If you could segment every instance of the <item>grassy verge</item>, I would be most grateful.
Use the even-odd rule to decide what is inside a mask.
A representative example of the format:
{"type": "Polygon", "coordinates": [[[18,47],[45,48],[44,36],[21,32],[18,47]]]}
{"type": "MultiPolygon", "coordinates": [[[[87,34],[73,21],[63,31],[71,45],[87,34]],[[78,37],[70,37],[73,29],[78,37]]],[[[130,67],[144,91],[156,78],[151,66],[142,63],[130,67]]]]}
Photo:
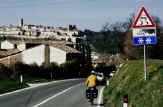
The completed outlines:
{"type": "MultiPolygon", "coordinates": [[[[51,80],[40,78],[34,78],[27,76],[23,77],[23,84],[20,86],[19,78],[17,77],[18,78],[14,78],[8,77],[8,76],[4,74],[0,74],[0,94],[1,94],[14,91],[19,89],[29,87],[27,84],[28,83],[41,83],[54,81],[55,80],[51,80]]],[[[59,78],[61,79],[57,79],[57,80],[61,80],[64,78],[59,78]]]]}
{"type": "MultiPolygon", "coordinates": [[[[20,89],[19,83],[18,79],[14,78],[11,78],[3,74],[1,74],[0,77],[0,94],[13,91],[19,89],[20,89]]],[[[25,84],[23,84],[22,87],[29,87],[25,84]]]]}
{"type": "Polygon", "coordinates": [[[123,95],[128,94],[129,100],[129,107],[133,107],[131,106],[134,105],[134,107],[161,107],[163,103],[163,61],[161,60],[147,60],[147,79],[145,82],[144,77],[144,69],[143,60],[134,60],[136,61],[131,61],[125,62],[124,66],[118,71],[110,81],[110,85],[105,88],[104,93],[104,99],[105,107],[123,107],[122,102],[123,104],[122,97],[123,99],[123,95]]]}

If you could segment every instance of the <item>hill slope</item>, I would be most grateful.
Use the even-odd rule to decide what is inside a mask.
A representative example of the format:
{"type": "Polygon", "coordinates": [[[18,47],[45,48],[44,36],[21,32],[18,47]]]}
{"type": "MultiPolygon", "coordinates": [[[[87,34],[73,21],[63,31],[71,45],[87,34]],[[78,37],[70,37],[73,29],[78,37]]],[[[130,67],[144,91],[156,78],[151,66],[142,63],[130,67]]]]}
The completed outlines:
{"type": "Polygon", "coordinates": [[[161,107],[162,104],[163,106],[163,61],[159,60],[147,60],[147,79],[145,82],[144,77],[144,67],[143,60],[137,60],[133,61],[129,61],[124,63],[124,64],[114,76],[110,80],[110,85],[105,88],[104,93],[104,99],[105,107],[122,107],[122,103],[123,103],[122,99],[124,94],[128,94],[129,103],[129,107],[133,107],[130,105],[134,105],[134,107],[161,107]]]}

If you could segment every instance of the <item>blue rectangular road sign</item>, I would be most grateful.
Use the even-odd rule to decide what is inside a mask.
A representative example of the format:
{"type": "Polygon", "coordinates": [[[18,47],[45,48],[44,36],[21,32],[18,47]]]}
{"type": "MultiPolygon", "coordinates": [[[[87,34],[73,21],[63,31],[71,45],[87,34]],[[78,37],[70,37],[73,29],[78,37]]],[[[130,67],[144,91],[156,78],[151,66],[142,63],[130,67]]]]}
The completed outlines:
{"type": "Polygon", "coordinates": [[[134,45],[143,45],[152,44],[156,44],[157,42],[156,36],[150,36],[148,37],[133,37],[133,41],[134,45]]]}

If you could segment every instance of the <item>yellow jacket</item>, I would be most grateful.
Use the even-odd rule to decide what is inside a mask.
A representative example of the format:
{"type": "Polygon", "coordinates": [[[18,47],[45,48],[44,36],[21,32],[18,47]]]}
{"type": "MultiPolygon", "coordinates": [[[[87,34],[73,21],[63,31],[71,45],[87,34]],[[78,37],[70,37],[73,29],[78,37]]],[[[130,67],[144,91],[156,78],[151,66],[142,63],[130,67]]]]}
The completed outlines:
{"type": "Polygon", "coordinates": [[[96,75],[91,75],[87,78],[86,83],[86,85],[89,87],[95,87],[96,85],[96,75]]]}

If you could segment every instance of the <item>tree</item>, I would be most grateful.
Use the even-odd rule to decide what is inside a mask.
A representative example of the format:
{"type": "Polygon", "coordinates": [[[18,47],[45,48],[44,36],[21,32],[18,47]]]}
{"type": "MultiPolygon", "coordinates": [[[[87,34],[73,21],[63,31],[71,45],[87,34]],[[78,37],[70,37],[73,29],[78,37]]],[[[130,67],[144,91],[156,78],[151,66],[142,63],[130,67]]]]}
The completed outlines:
{"type": "Polygon", "coordinates": [[[124,43],[124,52],[127,58],[132,59],[137,59],[143,57],[143,52],[142,54],[143,50],[142,46],[135,46],[133,45],[132,34],[132,30],[129,30],[127,33],[126,39],[124,43]]]}
{"type": "Polygon", "coordinates": [[[123,24],[122,22],[118,22],[113,24],[106,23],[102,28],[100,32],[96,33],[93,33],[96,35],[92,36],[91,35],[90,41],[96,41],[91,43],[93,44],[93,45],[99,53],[105,54],[106,53],[114,54],[119,53],[123,53],[123,43],[125,35],[124,36],[125,32],[124,34],[123,24]]]}
{"type": "Polygon", "coordinates": [[[163,55],[161,54],[163,51],[163,40],[162,36],[163,36],[161,33],[162,27],[161,28],[161,23],[162,23],[159,17],[157,16],[152,16],[153,21],[156,23],[156,29],[157,43],[156,45],[150,45],[147,47],[148,51],[148,57],[151,58],[163,59],[163,55]]]}
{"type": "Polygon", "coordinates": [[[126,33],[131,29],[132,25],[134,22],[136,18],[136,17],[135,13],[131,13],[127,19],[123,24],[124,33],[125,31],[126,33]]]}

